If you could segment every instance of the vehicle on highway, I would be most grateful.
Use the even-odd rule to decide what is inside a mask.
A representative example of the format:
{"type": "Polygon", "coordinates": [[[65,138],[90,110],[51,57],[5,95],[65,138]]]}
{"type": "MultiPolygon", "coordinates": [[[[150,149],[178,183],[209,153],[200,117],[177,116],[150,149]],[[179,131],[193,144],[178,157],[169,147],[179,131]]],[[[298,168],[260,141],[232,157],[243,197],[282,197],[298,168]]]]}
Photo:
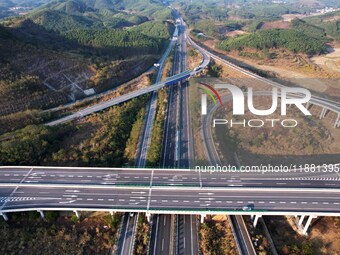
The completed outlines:
{"type": "Polygon", "coordinates": [[[196,71],[200,71],[202,68],[203,67],[199,66],[195,68],[194,69],[195,73],[196,71]]]}
{"type": "Polygon", "coordinates": [[[251,211],[252,209],[252,207],[250,206],[246,206],[242,207],[242,210],[245,211],[251,211]]]}

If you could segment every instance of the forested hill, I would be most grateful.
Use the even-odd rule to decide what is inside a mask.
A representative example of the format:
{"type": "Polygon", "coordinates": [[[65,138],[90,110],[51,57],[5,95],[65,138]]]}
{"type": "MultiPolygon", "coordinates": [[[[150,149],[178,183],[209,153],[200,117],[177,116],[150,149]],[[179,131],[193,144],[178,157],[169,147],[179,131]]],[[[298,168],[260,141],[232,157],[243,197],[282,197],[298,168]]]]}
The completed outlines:
{"type": "Polygon", "coordinates": [[[124,0],[120,1],[110,0],[57,0],[41,6],[32,12],[24,16],[9,18],[0,22],[0,94],[2,99],[0,103],[0,132],[15,129],[29,123],[41,121],[39,110],[58,106],[85,96],[85,90],[92,89],[97,93],[114,88],[138,76],[150,68],[160,57],[167,45],[174,28],[170,10],[159,1],[143,0],[132,1],[124,0]]]}
{"type": "Polygon", "coordinates": [[[245,48],[253,48],[259,50],[269,49],[274,48],[285,48],[295,53],[304,53],[312,55],[324,53],[326,50],[324,43],[325,41],[318,38],[313,37],[302,32],[297,30],[291,29],[274,29],[270,30],[257,31],[251,34],[247,34],[236,37],[222,41],[219,46],[221,49],[229,51],[234,49],[238,50],[242,50],[245,48]]]}
{"type": "Polygon", "coordinates": [[[78,28],[119,28],[137,25],[151,19],[162,20],[166,20],[170,18],[170,11],[162,4],[160,2],[148,0],[127,1],[103,0],[56,0],[44,5],[43,5],[31,13],[28,18],[32,19],[35,23],[44,26],[45,28],[59,31],[63,31],[78,28]]]}

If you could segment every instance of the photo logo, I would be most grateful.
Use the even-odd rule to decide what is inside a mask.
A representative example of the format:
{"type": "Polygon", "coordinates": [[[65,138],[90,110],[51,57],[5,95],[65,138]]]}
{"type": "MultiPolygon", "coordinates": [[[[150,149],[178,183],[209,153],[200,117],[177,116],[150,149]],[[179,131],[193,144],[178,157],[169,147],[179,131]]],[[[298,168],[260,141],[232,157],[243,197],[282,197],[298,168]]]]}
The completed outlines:
{"type": "Polygon", "coordinates": [[[309,90],[302,88],[289,88],[291,87],[280,88],[280,95],[279,93],[279,89],[274,87],[272,90],[272,104],[270,108],[265,110],[259,110],[254,107],[253,98],[253,88],[248,88],[247,93],[245,93],[238,87],[234,85],[228,84],[215,84],[214,87],[210,85],[200,82],[201,85],[209,89],[203,89],[207,94],[202,94],[201,99],[201,111],[202,115],[207,115],[207,96],[208,94],[213,101],[216,105],[216,100],[214,94],[218,99],[220,104],[223,104],[220,96],[216,89],[227,89],[231,92],[233,104],[233,115],[245,115],[245,94],[247,94],[247,103],[249,111],[255,115],[262,116],[273,114],[277,109],[278,105],[279,97],[281,98],[281,115],[287,115],[287,105],[294,105],[306,116],[310,116],[311,114],[308,110],[303,104],[308,103],[311,98],[311,94],[309,90]]]}

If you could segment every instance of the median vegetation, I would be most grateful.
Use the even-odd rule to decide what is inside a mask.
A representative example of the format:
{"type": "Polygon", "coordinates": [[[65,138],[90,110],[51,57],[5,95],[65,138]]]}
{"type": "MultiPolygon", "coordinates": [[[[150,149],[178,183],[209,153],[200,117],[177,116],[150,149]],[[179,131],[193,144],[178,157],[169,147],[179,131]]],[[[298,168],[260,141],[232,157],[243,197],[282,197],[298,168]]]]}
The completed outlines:
{"type": "Polygon", "coordinates": [[[164,133],[164,126],[167,103],[168,92],[167,94],[167,88],[164,88],[158,91],[158,97],[156,115],[152,131],[150,146],[148,151],[147,158],[147,166],[150,167],[155,167],[159,166],[161,158],[161,153],[163,144],[162,144],[164,133]]]}
{"type": "Polygon", "coordinates": [[[134,254],[137,255],[147,255],[148,253],[148,248],[150,237],[150,233],[151,229],[146,217],[144,213],[140,213],[138,218],[136,235],[135,244],[134,249],[135,247],[134,254]]]}
{"type": "Polygon", "coordinates": [[[238,253],[229,222],[224,218],[225,216],[215,216],[212,218],[208,218],[201,226],[200,233],[199,231],[200,237],[200,247],[203,254],[208,255],[226,254],[233,255],[237,255],[238,253]]]}

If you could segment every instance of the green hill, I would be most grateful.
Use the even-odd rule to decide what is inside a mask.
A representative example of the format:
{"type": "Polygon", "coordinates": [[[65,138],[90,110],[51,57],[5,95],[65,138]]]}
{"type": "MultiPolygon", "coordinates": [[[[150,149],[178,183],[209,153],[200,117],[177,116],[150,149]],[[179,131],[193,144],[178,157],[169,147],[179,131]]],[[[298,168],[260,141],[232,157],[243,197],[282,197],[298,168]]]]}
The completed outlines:
{"type": "Polygon", "coordinates": [[[151,19],[164,20],[170,18],[170,11],[168,8],[164,8],[164,5],[157,1],[142,0],[134,1],[97,0],[55,0],[39,7],[28,15],[25,17],[30,19],[35,23],[42,26],[47,29],[62,32],[74,29],[79,29],[92,28],[90,29],[119,28],[133,26],[143,23],[151,19]]]}
{"type": "Polygon", "coordinates": [[[57,0],[44,5],[24,16],[11,18],[0,23],[0,95],[2,99],[0,103],[0,133],[34,123],[41,122],[42,118],[38,110],[57,106],[84,97],[84,90],[92,88],[98,93],[115,87],[134,78],[142,73],[155,63],[166,46],[173,30],[173,24],[163,21],[170,16],[170,10],[157,1],[143,1],[143,9],[135,9],[133,1],[119,1],[119,4],[112,0],[101,1],[97,0],[57,0]],[[78,87],[73,87],[73,83],[77,83],[78,87]],[[155,18],[158,14],[162,18],[155,18]]]}
{"type": "Polygon", "coordinates": [[[273,29],[271,30],[264,30],[255,32],[255,33],[243,35],[225,40],[221,42],[219,46],[221,49],[229,51],[234,49],[238,50],[242,50],[245,48],[253,48],[259,50],[274,48],[285,48],[293,52],[298,53],[304,53],[312,55],[322,53],[326,51],[324,41],[317,38],[312,37],[300,31],[292,29],[273,29]]]}
{"type": "Polygon", "coordinates": [[[317,16],[312,17],[308,17],[303,19],[306,23],[319,27],[324,30],[327,35],[335,39],[336,39],[340,40],[340,21],[338,18],[340,15],[340,11],[335,11],[337,12],[332,12],[317,16]]]}

